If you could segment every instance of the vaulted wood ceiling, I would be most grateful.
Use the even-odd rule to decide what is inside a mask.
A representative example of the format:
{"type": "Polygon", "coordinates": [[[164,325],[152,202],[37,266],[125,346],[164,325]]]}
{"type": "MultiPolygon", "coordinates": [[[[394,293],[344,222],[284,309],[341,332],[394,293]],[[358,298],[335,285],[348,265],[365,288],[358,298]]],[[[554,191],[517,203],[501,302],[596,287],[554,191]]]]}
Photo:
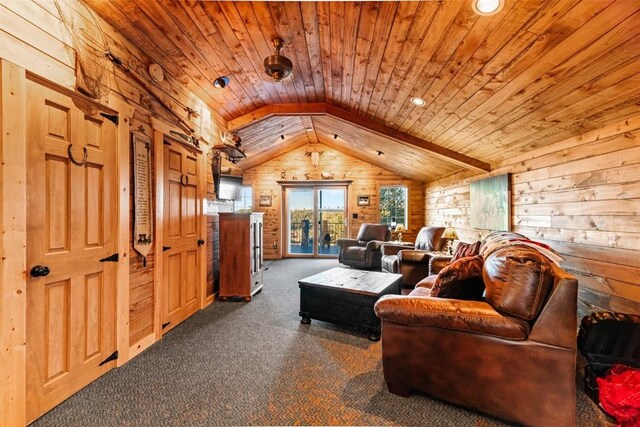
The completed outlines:
{"type": "MultiPolygon", "coordinates": [[[[640,113],[640,1],[549,0],[545,1],[507,0],[503,10],[495,16],[481,17],[472,12],[470,1],[449,0],[420,2],[238,2],[147,0],[86,0],[92,8],[192,90],[227,120],[237,119],[270,104],[323,102],[486,163],[496,164],[510,157],[640,113]],[[263,72],[262,60],[273,52],[270,41],[278,35],[286,41],[283,53],[293,61],[294,77],[276,84],[263,72]],[[232,80],[226,89],[214,89],[212,80],[224,74],[232,80]],[[417,108],[409,101],[414,96],[425,98],[426,106],[417,108]]],[[[240,130],[246,150],[261,159],[316,140],[386,167],[395,162],[406,171],[401,162],[424,169],[411,175],[426,181],[461,167],[416,147],[411,147],[329,117],[275,117],[240,130]],[[326,136],[336,134],[344,138],[342,145],[326,136]],[[374,156],[376,149],[390,156],[374,156]],[[310,125],[315,132],[304,131],[310,125]]],[[[247,158],[245,165],[255,164],[247,158]]]]}

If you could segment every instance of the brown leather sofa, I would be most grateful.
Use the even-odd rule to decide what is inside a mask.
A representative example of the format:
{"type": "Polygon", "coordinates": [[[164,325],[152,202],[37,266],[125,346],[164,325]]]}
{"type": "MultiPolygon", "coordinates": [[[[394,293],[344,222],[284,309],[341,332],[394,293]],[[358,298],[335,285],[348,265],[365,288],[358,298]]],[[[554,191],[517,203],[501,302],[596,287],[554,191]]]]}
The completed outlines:
{"type": "Polygon", "coordinates": [[[444,255],[440,252],[445,248],[446,240],[441,238],[446,227],[423,227],[418,234],[415,242],[412,246],[389,243],[385,243],[382,247],[382,270],[393,273],[402,274],[403,278],[403,286],[408,287],[413,287],[422,279],[431,274],[430,269],[430,260],[436,255],[444,255]]]}
{"type": "Polygon", "coordinates": [[[577,280],[545,258],[546,263],[538,262],[541,255],[533,249],[522,246],[514,246],[496,250],[485,259],[481,272],[486,294],[484,301],[468,301],[431,297],[429,286],[435,281],[435,275],[425,279],[407,296],[385,296],[376,303],[375,312],[382,320],[382,347],[384,376],[390,392],[406,397],[412,392],[422,393],[516,423],[545,426],[575,426],[575,397],[577,280]]]}
{"type": "Polygon", "coordinates": [[[384,243],[390,240],[390,231],[387,225],[383,224],[362,224],[356,239],[350,239],[346,238],[338,239],[337,244],[340,250],[338,259],[340,263],[354,267],[364,269],[379,269],[381,266],[381,248],[384,243]]]}

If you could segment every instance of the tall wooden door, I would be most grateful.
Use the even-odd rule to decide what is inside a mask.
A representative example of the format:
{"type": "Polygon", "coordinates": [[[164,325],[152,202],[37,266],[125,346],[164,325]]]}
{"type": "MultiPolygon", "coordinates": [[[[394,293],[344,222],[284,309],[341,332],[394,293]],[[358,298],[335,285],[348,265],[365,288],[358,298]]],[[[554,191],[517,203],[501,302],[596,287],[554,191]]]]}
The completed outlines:
{"type": "Polygon", "coordinates": [[[27,281],[27,420],[32,421],[113,367],[116,362],[105,362],[116,350],[115,331],[116,327],[115,294],[117,263],[100,261],[116,253],[116,206],[116,125],[98,114],[91,115],[78,110],[70,97],[30,81],[28,85],[28,180],[27,281]]]}
{"type": "Polygon", "coordinates": [[[164,216],[163,239],[164,260],[162,306],[163,322],[163,332],[166,332],[197,311],[200,307],[200,293],[202,292],[200,280],[200,251],[204,242],[201,237],[202,202],[199,198],[200,159],[201,153],[176,143],[164,142],[164,216]]]}

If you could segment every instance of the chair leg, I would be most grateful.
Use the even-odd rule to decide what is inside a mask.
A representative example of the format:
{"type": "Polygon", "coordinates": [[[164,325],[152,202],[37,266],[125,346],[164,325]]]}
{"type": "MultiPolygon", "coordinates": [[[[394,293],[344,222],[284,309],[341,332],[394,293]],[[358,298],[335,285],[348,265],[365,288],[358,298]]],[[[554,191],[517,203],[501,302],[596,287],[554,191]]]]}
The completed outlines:
{"type": "Polygon", "coordinates": [[[408,397],[410,394],[410,389],[404,384],[393,383],[389,383],[387,382],[388,391],[394,394],[398,395],[402,397],[408,397]]]}

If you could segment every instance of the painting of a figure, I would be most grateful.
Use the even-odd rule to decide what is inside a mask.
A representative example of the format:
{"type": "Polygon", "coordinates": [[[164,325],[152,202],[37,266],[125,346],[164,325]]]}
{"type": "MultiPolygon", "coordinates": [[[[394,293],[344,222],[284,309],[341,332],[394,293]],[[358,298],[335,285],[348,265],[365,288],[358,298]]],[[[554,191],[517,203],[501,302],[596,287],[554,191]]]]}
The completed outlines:
{"type": "Polygon", "coordinates": [[[509,175],[505,174],[476,181],[471,183],[470,188],[471,210],[470,215],[471,225],[473,228],[497,231],[510,231],[510,207],[509,184],[509,175]]]}

